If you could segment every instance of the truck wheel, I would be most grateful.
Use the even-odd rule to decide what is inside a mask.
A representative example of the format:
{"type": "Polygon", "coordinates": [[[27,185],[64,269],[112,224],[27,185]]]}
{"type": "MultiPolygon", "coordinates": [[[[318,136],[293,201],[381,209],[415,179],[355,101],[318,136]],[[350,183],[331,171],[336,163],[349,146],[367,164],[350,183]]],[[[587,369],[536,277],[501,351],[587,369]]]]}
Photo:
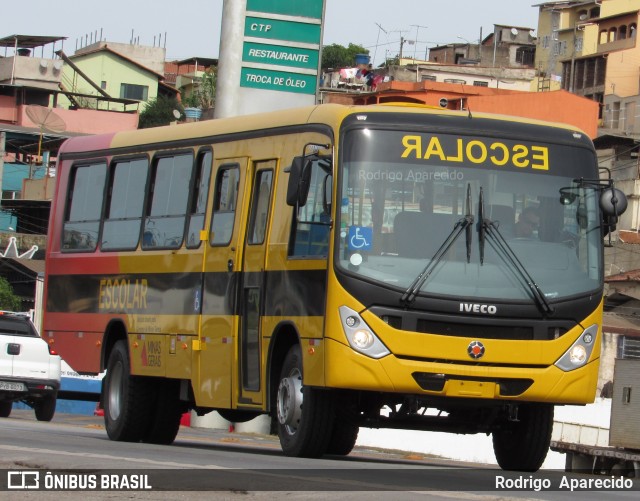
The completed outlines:
{"type": "Polygon", "coordinates": [[[103,388],[103,398],[105,427],[110,440],[136,442],[142,439],[151,422],[151,386],[146,378],[131,375],[127,346],[125,341],[118,341],[114,346],[109,358],[103,388]]]}
{"type": "Polygon", "coordinates": [[[520,405],[518,411],[518,421],[507,421],[501,429],[493,432],[493,445],[495,456],[500,467],[505,470],[536,472],[540,468],[549,450],[553,421],[553,406],[542,404],[532,404],[528,405],[520,405]]]}
{"type": "Polygon", "coordinates": [[[278,433],[282,449],[287,456],[300,457],[318,457],[324,454],[330,441],[334,418],[333,400],[331,395],[327,392],[304,386],[303,379],[302,357],[300,348],[297,344],[291,348],[287,354],[282,367],[276,400],[277,424],[278,433]]]}
{"type": "Polygon", "coordinates": [[[39,421],[45,421],[47,422],[52,420],[54,416],[56,408],[56,396],[48,396],[39,400],[34,403],[34,408],[36,419],[39,421]]]}
{"type": "Polygon", "coordinates": [[[150,425],[143,439],[144,442],[156,444],[167,445],[171,444],[174,440],[179,430],[181,417],[183,412],[183,407],[179,399],[179,380],[165,380],[159,379],[152,382],[154,395],[153,416],[150,425]]]}
{"type": "Polygon", "coordinates": [[[10,416],[12,409],[12,401],[3,401],[1,402],[0,403],[0,418],[6,418],[10,416]]]}

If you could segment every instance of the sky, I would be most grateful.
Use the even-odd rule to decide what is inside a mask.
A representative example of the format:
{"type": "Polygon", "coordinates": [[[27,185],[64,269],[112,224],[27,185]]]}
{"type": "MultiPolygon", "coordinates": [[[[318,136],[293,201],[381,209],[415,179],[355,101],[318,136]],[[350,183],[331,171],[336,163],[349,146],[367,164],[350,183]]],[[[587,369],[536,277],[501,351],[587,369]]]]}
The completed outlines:
{"type": "MultiPolygon", "coordinates": [[[[142,45],[166,47],[167,60],[181,60],[192,56],[218,58],[222,10],[222,0],[83,0],[30,0],[24,3],[17,0],[2,0],[0,10],[1,15],[0,38],[16,34],[27,35],[67,36],[62,49],[71,55],[77,48],[97,39],[127,44],[134,38],[142,45]]],[[[326,0],[323,45],[337,44],[345,46],[352,43],[368,48],[375,64],[384,61],[385,56],[394,57],[399,53],[401,36],[406,40],[417,40],[416,44],[405,43],[402,54],[423,59],[427,48],[448,43],[476,43],[482,30],[483,38],[491,32],[494,24],[533,28],[537,27],[538,9],[531,6],[543,2],[528,0],[379,0],[326,0]]],[[[45,49],[44,57],[52,57],[52,47],[45,49]]],[[[0,55],[4,55],[4,49],[0,49],[0,55]]]]}

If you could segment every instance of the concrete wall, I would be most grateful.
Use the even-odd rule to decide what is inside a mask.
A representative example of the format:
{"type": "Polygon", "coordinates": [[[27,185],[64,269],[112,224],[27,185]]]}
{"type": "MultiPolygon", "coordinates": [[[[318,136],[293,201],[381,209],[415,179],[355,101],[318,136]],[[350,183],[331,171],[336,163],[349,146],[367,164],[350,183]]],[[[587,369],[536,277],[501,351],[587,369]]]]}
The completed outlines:
{"type": "Polygon", "coordinates": [[[464,85],[474,85],[474,82],[486,82],[488,88],[499,88],[518,91],[529,91],[531,81],[535,75],[535,70],[531,68],[511,68],[480,66],[433,64],[418,65],[419,75],[417,79],[415,66],[392,67],[390,73],[398,81],[419,81],[433,76],[437,82],[444,82],[448,79],[464,80],[464,85]]]}
{"type": "Polygon", "coordinates": [[[640,0],[607,0],[602,2],[601,11],[601,17],[606,17],[618,14],[635,10],[640,10],[640,0]]]}
{"type": "MultiPolygon", "coordinates": [[[[636,96],[640,93],[639,86],[639,80],[640,74],[638,70],[640,67],[640,48],[637,44],[634,49],[610,52],[607,56],[607,67],[605,85],[605,94],[615,94],[623,98],[632,96],[636,96]]],[[[622,42],[627,42],[627,40],[622,40],[622,42]]]]}
{"type": "Polygon", "coordinates": [[[75,55],[80,55],[100,48],[107,47],[132,60],[158,73],[163,74],[166,55],[166,49],[159,47],[145,46],[133,44],[120,43],[101,41],[76,50],[75,55]]]}
{"type": "Polygon", "coordinates": [[[600,365],[597,392],[598,397],[601,393],[603,388],[606,383],[613,380],[615,364],[617,353],[618,339],[619,335],[615,333],[604,332],[602,341],[600,365]]]}
{"type": "MultiPolygon", "coordinates": [[[[80,109],[74,110],[57,108],[53,111],[66,123],[66,132],[80,132],[86,134],[96,134],[113,132],[123,130],[132,130],[137,129],[139,114],[135,112],[129,113],[115,112],[87,109],[80,109]]],[[[18,106],[17,115],[17,124],[22,126],[39,128],[39,125],[33,124],[25,112],[26,106],[18,106]]]]}
{"type": "Polygon", "coordinates": [[[472,110],[511,115],[562,123],[572,125],[581,129],[591,138],[595,138],[597,134],[598,114],[599,106],[597,102],[577,96],[565,91],[555,91],[540,93],[530,93],[525,96],[512,94],[503,96],[477,96],[469,97],[468,102],[469,106],[472,110]]]}
{"type": "Polygon", "coordinates": [[[17,112],[15,106],[15,98],[11,96],[4,96],[0,95],[0,122],[9,122],[11,123],[17,121],[17,112]]]}
{"type": "Polygon", "coordinates": [[[9,244],[10,238],[15,237],[16,239],[16,244],[19,252],[23,252],[29,250],[33,245],[37,245],[39,249],[46,249],[46,235],[38,235],[24,234],[12,232],[0,232],[0,251],[4,253],[5,250],[9,244]]]}
{"type": "Polygon", "coordinates": [[[14,84],[33,86],[46,89],[57,90],[61,77],[63,65],[61,60],[22,56],[11,56],[13,57],[0,58],[0,83],[10,84],[13,72],[14,84]]]}

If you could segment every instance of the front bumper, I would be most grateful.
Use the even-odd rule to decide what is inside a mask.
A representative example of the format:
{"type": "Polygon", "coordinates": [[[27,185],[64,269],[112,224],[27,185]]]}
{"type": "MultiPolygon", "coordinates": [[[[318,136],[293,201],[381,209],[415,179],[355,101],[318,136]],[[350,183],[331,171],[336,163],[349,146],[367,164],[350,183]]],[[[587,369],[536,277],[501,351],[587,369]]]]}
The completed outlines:
{"type": "Polygon", "coordinates": [[[34,398],[37,399],[47,396],[56,396],[60,387],[60,381],[49,379],[29,379],[0,376],[0,381],[10,383],[22,383],[25,389],[22,391],[0,389],[0,401],[16,401],[34,398]]]}
{"type": "Polygon", "coordinates": [[[423,396],[533,402],[542,402],[554,404],[573,404],[578,405],[594,402],[599,364],[597,358],[576,370],[565,372],[553,365],[545,366],[494,366],[463,363],[442,363],[397,357],[393,354],[378,360],[373,359],[357,353],[348,346],[332,339],[326,339],[326,360],[341,360],[340,364],[326,363],[326,387],[423,396]]]}

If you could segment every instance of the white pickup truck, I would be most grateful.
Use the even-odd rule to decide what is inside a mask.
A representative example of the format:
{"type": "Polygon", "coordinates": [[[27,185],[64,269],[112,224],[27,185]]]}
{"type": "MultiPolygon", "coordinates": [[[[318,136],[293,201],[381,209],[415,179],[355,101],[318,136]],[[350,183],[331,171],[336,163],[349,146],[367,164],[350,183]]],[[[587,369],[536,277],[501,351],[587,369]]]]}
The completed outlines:
{"type": "Polygon", "coordinates": [[[21,401],[33,408],[37,419],[41,421],[50,421],[55,413],[57,394],[60,387],[61,369],[61,359],[40,336],[27,315],[0,311],[0,418],[9,417],[14,402],[21,401]]]}

